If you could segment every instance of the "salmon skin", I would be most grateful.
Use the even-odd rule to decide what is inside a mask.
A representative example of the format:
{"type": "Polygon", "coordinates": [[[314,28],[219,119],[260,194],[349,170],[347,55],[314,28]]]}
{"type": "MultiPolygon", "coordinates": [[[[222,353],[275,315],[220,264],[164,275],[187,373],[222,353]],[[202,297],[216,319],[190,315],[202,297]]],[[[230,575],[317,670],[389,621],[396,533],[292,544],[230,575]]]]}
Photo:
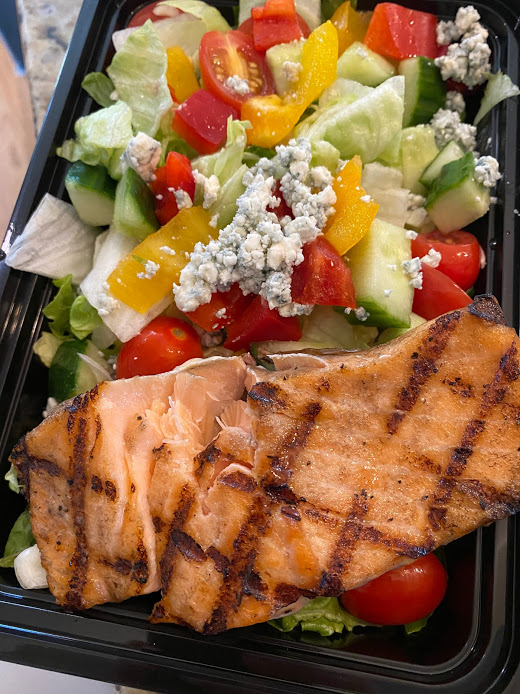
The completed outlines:
{"type": "Polygon", "coordinates": [[[470,306],[425,323],[389,343],[359,352],[272,355],[275,372],[248,365],[239,357],[199,363],[180,372],[107,383],[63,406],[20,442],[11,455],[29,495],[33,527],[52,591],[62,605],[82,608],[163,588],[151,618],[155,622],[175,622],[208,634],[265,621],[316,596],[336,596],[478,528],[519,511],[520,505],[520,376],[518,335],[506,325],[496,299],[483,295],[470,306]],[[148,575],[139,582],[139,536],[146,551],[148,575]],[[137,511],[127,487],[134,484],[141,494],[137,511]],[[102,493],[93,489],[93,471],[102,482],[102,493]],[[115,480],[116,498],[107,493],[106,482],[115,480]],[[128,570],[123,576],[114,566],[120,558],[128,570]]]}

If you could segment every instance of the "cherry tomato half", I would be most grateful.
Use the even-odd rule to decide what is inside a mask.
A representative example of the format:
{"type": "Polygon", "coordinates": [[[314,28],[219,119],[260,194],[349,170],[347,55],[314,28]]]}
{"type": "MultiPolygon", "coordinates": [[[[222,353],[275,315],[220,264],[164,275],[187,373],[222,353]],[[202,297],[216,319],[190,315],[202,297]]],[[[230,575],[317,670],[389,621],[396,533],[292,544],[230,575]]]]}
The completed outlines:
{"type": "Polygon", "coordinates": [[[149,19],[152,21],[157,21],[164,18],[154,13],[154,9],[160,2],[153,2],[146,5],[140,9],[133,15],[128,24],[128,28],[133,27],[137,27],[141,26],[149,19]]]}
{"type": "Polygon", "coordinates": [[[230,31],[223,33],[215,31],[205,33],[202,38],[199,49],[199,56],[201,73],[205,88],[212,92],[218,98],[240,111],[242,103],[253,96],[274,94],[274,84],[271,74],[264,57],[255,50],[252,39],[239,31],[230,31]],[[249,91],[243,94],[239,93],[226,85],[226,79],[237,76],[241,80],[248,79],[249,91]]]}
{"type": "Polygon", "coordinates": [[[117,378],[128,378],[138,375],[147,375],[168,372],[189,359],[202,357],[202,349],[199,337],[193,327],[186,322],[175,318],[161,316],[151,321],[139,334],[123,345],[118,357],[116,371],[117,378]]]}
{"type": "Polygon", "coordinates": [[[447,587],[447,574],[442,564],[434,554],[429,554],[408,565],[390,571],[360,587],[342,594],[339,599],[347,611],[358,618],[373,624],[384,625],[398,625],[410,623],[427,616],[439,605],[443,598],[447,587]]]}
{"type": "Polygon", "coordinates": [[[462,308],[472,303],[472,299],[450,278],[438,270],[426,265],[422,265],[423,281],[422,289],[415,289],[412,311],[427,320],[431,320],[450,311],[462,308]]]}
{"type": "Polygon", "coordinates": [[[432,249],[438,251],[442,257],[437,269],[449,277],[464,290],[472,287],[480,271],[480,249],[478,241],[474,235],[465,231],[453,231],[446,234],[436,230],[425,234],[420,234],[411,243],[412,255],[421,257],[425,255],[432,249]]]}

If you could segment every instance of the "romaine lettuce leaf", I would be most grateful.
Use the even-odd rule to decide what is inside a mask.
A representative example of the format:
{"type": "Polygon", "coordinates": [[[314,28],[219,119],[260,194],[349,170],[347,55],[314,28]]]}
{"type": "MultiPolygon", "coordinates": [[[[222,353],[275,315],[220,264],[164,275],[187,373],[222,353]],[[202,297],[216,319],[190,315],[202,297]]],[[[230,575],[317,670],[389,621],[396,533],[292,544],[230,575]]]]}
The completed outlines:
{"type": "Polygon", "coordinates": [[[249,121],[245,121],[233,120],[230,115],[227,124],[227,138],[226,145],[217,153],[200,157],[193,161],[193,167],[205,176],[208,177],[213,174],[217,176],[222,187],[241,166],[243,157],[247,142],[246,129],[252,128],[249,121]]]}
{"type": "Polygon", "coordinates": [[[120,163],[120,157],[133,135],[132,126],[132,109],[121,100],[112,106],[100,110],[79,119],[74,126],[76,136],[76,140],[67,140],[57,150],[58,155],[72,162],[80,160],[89,165],[96,165],[101,164],[107,168],[111,177],[119,180],[122,175],[120,163]]]}
{"type": "Polygon", "coordinates": [[[500,72],[490,75],[480,106],[474,120],[474,125],[477,125],[492,108],[503,100],[520,94],[520,89],[511,81],[510,77],[500,72]]]}
{"type": "Polygon", "coordinates": [[[97,103],[103,107],[108,107],[114,104],[115,100],[111,98],[115,89],[114,85],[108,76],[100,72],[94,72],[86,75],[82,82],[82,87],[91,97],[97,103]]]}
{"type": "Polygon", "coordinates": [[[129,106],[132,112],[131,122],[135,132],[141,131],[153,137],[157,131],[162,118],[171,108],[173,104],[166,78],[167,60],[166,51],[152,23],[149,19],[145,24],[130,35],[114,57],[111,64],[106,70],[113,82],[119,98],[129,106]]]}
{"type": "Polygon", "coordinates": [[[5,546],[4,555],[0,560],[0,567],[5,568],[12,568],[14,565],[14,560],[22,551],[35,544],[35,539],[33,535],[30,520],[29,510],[27,507],[20,515],[14,524],[12,528],[5,546]]]}
{"type": "Polygon", "coordinates": [[[84,295],[78,295],[72,303],[70,310],[70,327],[71,331],[78,339],[82,340],[92,333],[102,322],[97,310],[90,304],[84,295]]]}
{"type": "Polygon", "coordinates": [[[342,608],[337,598],[318,597],[310,601],[295,614],[269,621],[270,625],[282,632],[292,631],[298,624],[302,631],[316,632],[324,636],[330,636],[336,633],[341,633],[345,630],[351,631],[357,626],[367,626],[366,622],[358,619],[342,608]]]}
{"type": "Polygon", "coordinates": [[[70,311],[73,303],[76,297],[76,293],[72,285],[72,276],[68,275],[60,279],[54,280],[53,284],[60,289],[54,298],[43,310],[44,316],[48,319],[50,329],[53,335],[59,338],[65,338],[70,331],[70,311]]]}
{"type": "Polygon", "coordinates": [[[213,30],[225,32],[231,28],[218,9],[200,0],[167,0],[158,5],[158,15],[162,6],[175,8],[189,14],[201,20],[205,25],[207,31],[213,31],[213,30]]]}

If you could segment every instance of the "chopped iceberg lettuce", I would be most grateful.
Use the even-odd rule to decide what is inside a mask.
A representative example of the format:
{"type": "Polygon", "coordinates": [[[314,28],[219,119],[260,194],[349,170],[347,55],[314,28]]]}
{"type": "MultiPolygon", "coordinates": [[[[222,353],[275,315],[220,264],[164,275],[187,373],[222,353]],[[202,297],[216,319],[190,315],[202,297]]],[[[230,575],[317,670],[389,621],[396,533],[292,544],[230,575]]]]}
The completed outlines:
{"type": "Polygon", "coordinates": [[[520,89],[512,81],[509,76],[505,75],[501,72],[499,72],[490,76],[478,111],[474,120],[474,125],[477,125],[492,108],[503,100],[520,94],[520,89]]]}
{"type": "Polygon", "coordinates": [[[357,98],[364,96],[372,92],[374,88],[362,85],[358,82],[345,78],[339,77],[327,88],[323,92],[320,97],[318,102],[320,107],[324,107],[333,103],[344,97],[352,97],[352,103],[357,98]]]}
{"type": "Polygon", "coordinates": [[[33,346],[33,351],[40,359],[45,366],[49,368],[57,350],[63,341],[63,338],[58,337],[50,332],[43,331],[39,338],[33,346]]]}
{"type": "Polygon", "coordinates": [[[115,87],[119,98],[132,109],[132,126],[136,132],[142,132],[153,137],[157,131],[162,118],[172,107],[173,103],[166,79],[167,59],[166,51],[152,22],[148,20],[145,24],[130,35],[114,57],[107,71],[115,87]]]}
{"type": "Polygon", "coordinates": [[[9,485],[10,490],[18,494],[22,491],[23,487],[20,483],[18,477],[17,470],[12,462],[8,471],[4,477],[5,481],[7,481],[9,485]]]}
{"type": "Polygon", "coordinates": [[[221,187],[242,166],[242,160],[247,143],[246,129],[252,128],[249,121],[245,121],[233,120],[230,115],[227,124],[227,141],[225,146],[215,154],[203,156],[193,161],[193,168],[196,169],[205,176],[208,177],[213,174],[218,177],[221,187]]]}
{"type": "Polygon", "coordinates": [[[318,349],[325,348],[352,349],[365,349],[374,342],[378,333],[377,328],[361,326],[353,326],[348,322],[342,309],[336,310],[329,306],[315,306],[311,314],[302,318],[302,341],[307,347],[311,346],[318,349]]]}
{"type": "Polygon", "coordinates": [[[190,14],[203,22],[205,26],[205,31],[219,31],[226,32],[231,28],[220,12],[217,8],[200,0],[167,0],[161,2],[157,9],[157,14],[162,14],[162,8],[169,7],[179,10],[182,12],[190,14]]]}
{"type": "Polygon", "coordinates": [[[35,541],[32,531],[29,510],[27,507],[20,515],[13,525],[4,549],[4,554],[0,561],[0,567],[5,568],[12,568],[16,557],[24,550],[34,545],[35,541]]]}
{"type": "Polygon", "coordinates": [[[113,83],[108,76],[100,72],[93,72],[86,75],[82,82],[82,87],[91,97],[98,104],[103,107],[108,107],[114,104],[117,99],[112,98],[115,88],[113,83]]]}
{"type": "Polygon", "coordinates": [[[71,308],[76,297],[76,293],[72,285],[72,277],[70,274],[60,279],[54,280],[53,284],[58,288],[58,292],[53,299],[43,310],[43,315],[49,320],[49,327],[53,335],[61,339],[65,338],[70,332],[70,314],[71,308]]]}
{"type": "Polygon", "coordinates": [[[237,210],[237,201],[240,196],[244,192],[246,187],[243,182],[244,175],[247,170],[247,167],[244,163],[220,188],[217,199],[208,210],[211,216],[215,221],[217,228],[221,229],[228,225],[232,220],[237,210]]]}
{"type": "Polygon", "coordinates": [[[355,617],[342,608],[337,598],[331,597],[319,597],[312,600],[294,614],[277,619],[269,621],[270,625],[282,632],[290,631],[299,625],[302,631],[309,631],[316,632],[324,636],[330,636],[336,633],[341,633],[345,630],[351,631],[358,626],[367,626],[367,623],[355,617]]]}

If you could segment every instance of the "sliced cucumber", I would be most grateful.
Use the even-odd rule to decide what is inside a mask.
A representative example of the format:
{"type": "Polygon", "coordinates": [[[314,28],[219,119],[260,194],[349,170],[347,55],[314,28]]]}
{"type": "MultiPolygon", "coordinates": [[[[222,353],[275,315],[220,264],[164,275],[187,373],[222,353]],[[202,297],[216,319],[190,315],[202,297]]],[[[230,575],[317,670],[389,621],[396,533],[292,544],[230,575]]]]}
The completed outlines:
{"type": "Polygon", "coordinates": [[[106,168],[100,165],[96,166],[90,166],[78,160],[70,168],[65,179],[65,185],[72,203],[80,219],[85,223],[92,226],[105,226],[111,224],[114,214],[114,203],[117,183],[110,177],[106,168]]]}
{"type": "Polygon", "coordinates": [[[288,62],[291,63],[301,64],[302,51],[305,41],[301,40],[276,45],[268,49],[266,53],[266,59],[274,80],[277,94],[282,96],[288,92],[293,88],[295,83],[287,78],[284,63],[288,62]]]}
{"type": "Polygon", "coordinates": [[[435,179],[425,204],[426,209],[438,229],[443,232],[447,232],[463,228],[472,222],[481,217],[488,211],[490,202],[490,194],[488,189],[474,179],[475,164],[472,152],[468,152],[461,158],[444,165],[439,177],[435,179]]]}
{"type": "Polygon", "coordinates": [[[433,130],[430,126],[422,125],[403,129],[401,144],[401,155],[403,175],[403,186],[415,194],[422,195],[426,195],[426,189],[420,182],[421,175],[426,167],[435,159],[439,152],[435,142],[435,135],[433,130]]]}
{"type": "MultiPolygon", "coordinates": [[[[414,291],[409,282],[409,277],[402,272],[401,262],[411,259],[411,247],[410,240],[406,238],[404,229],[375,218],[364,238],[349,251],[347,264],[350,268],[356,294],[356,302],[370,314],[368,319],[362,323],[367,326],[406,328],[410,327],[410,317],[414,291]]],[[[358,323],[353,313],[348,314],[349,322],[358,323]]]]}
{"type": "Polygon", "coordinates": [[[429,188],[440,174],[444,165],[453,161],[455,161],[463,157],[465,153],[464,149],[454,140],[450,140],[443,148],[433,160],[430,165],[425,168],[420,178],[420,183],[429,188]]]}
{"type": "Polygon", "coordinates": [[[137,239],[142,240],[159,228],[155,213],[155,203],[154,196],[151,190],[134,169],[128,167],[117,186],[116,192],[113,225],[117,231],[137,239]]]}
{"type": "Polygon", "coordinates": [[[105,361],[100,361],[99,351],[90,340],[73,340],[62,343],[57,349],[49,369],[49,395],[61,402],[93,388],[99,381],[91,368],[79,355],[83,354],[106,367],[105,361]]]}
{"type": "Polygon", "coordinates": [[[429,122],[439,108],[444,108],[446,97],[446,87],[439,70],[435,65],[433,60],[422,56],[402,60],[399,65],[398,72],[405,77],[405,104],[403,120],[403,126],[410,126],[429,122]]]}
{"type": "Polygon", "coordinates": [[[338,60],[337,67],[337,76],[353,80],[367,86],[373,87],[377,86],[394,75],[396,71],[392,64],[379,55],[368,48],[361,42],[356,41],[347,48],[338,60]]]}
{"type": "Polygon", "coordinates": [[[410,316],[410,328],[387,328],[381,332],[377,340],[377,344],[382,344],[390,341],[416,327],[420,325],[425,322],[425,319],[412,312],[410,316]]]}

